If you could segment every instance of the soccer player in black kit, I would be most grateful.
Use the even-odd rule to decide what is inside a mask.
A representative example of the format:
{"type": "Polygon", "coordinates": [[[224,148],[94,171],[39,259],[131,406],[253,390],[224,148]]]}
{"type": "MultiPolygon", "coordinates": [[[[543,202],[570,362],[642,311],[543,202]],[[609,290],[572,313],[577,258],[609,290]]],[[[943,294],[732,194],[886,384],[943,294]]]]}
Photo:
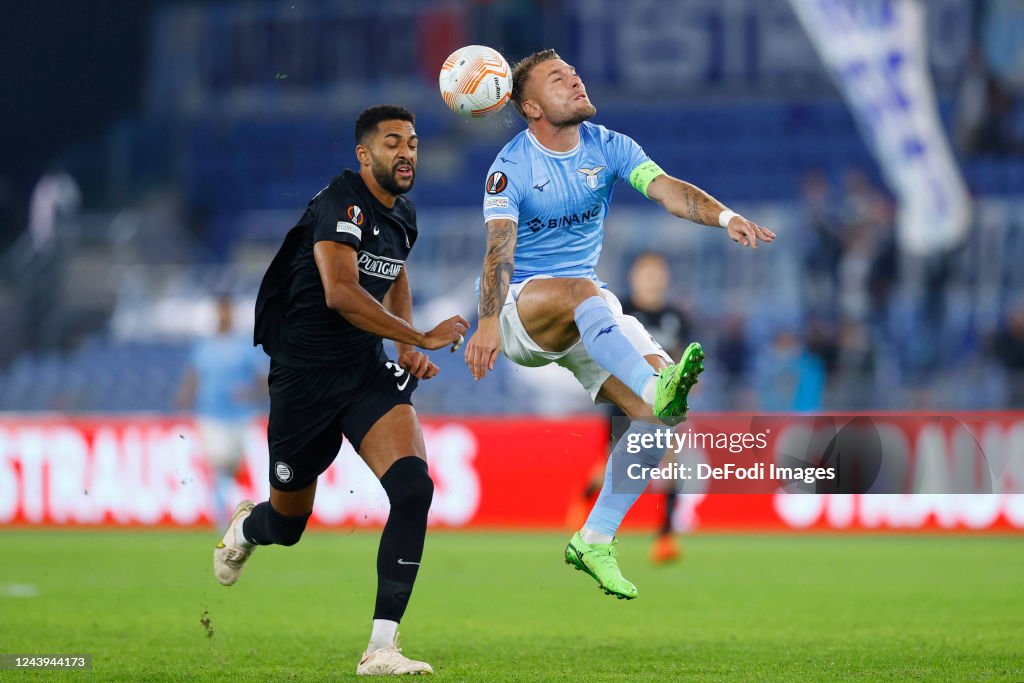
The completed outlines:
{"type": "Polygon", "coordinates": [[[257,299],[254,341],[270,356],[269,476],[271,487],[269,502],[240,502],[224,536],[214,551],[214,574],[223,585],[233,585],[256,546],[274,544],[290,546],[298,542],[312,513],[317,480],[337,456],[344,436],[379,479],[390,501],[390,514],[381,536],[377,562],[378,584],[371,639],[356,671],[362,675],[432,673],[431,665],[406,658],[397,647],[397,626],[405,611],[420,564],[433,485],[427,469],[424,441],[410,397],[419,380],[433,378],[439,370],[418,348],[433,350],[461,345],[469,323],[456,315],[424,333],[413,327],[411,291],[405,261],[418,235],[414,205],[402,196],[414,186],[418,140],[411,111],[384,104],[363,110],[354,125],[359,172],[344,171],[310,201],[301,219],[288,234],[264,277],[257,299]],[[385,356],[381,339],[395,340],[398,362],[385,356]]]}

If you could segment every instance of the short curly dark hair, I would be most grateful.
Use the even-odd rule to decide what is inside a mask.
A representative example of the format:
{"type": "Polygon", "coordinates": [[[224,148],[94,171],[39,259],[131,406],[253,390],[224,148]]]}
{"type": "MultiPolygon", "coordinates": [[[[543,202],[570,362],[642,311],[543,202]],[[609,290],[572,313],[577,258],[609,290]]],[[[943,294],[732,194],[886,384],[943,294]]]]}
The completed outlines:
{"type": "Polygon", "coordinates": [[[415,126],[415,115],[409,110],[398,105],[385,104],[369,107],[361,112],[355,123],[355,140],[357,144],[364,144],[366,137],[375,132],[378,124],[384,121],[395,120],[407,121],[415,126]]]}
{"type": "Polygon", "coordinates": [[[524,112],[522,105],[524,97],[523,90],[533,68],[540,63],[561,58],[554,49],[545,49],[529,55],[518,62],[512,70],[512,88],[511,99],[517,111],[523,118],[528,120],[524,112]]]}

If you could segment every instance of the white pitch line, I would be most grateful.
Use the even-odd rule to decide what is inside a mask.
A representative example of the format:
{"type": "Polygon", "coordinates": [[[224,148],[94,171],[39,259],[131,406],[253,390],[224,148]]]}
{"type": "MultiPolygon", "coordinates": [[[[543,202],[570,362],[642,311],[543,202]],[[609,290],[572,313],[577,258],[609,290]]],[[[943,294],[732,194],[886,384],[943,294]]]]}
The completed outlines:
{"type": "Polygon", "coordinates": [[[0,585],[0,596],[14,598],[31,598],[36,597],[40,594],[38,588],[32,584],[11,583],[0,585]]]}

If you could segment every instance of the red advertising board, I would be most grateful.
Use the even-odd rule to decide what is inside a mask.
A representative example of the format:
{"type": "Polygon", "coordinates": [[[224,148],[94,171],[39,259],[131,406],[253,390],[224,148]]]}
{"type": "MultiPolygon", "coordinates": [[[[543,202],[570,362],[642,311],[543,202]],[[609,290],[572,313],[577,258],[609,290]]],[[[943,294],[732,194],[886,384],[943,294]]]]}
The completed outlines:
{"type": "MultiPolygon", "coordinates": [[[[210,523],[212,479],[194,423],[190,418],[108,416],[88,417],[0,417],[0,525],[194,525],[210,523]]],[[[687,482],[675,519],[679,528],[718,530],[1024,530],[1024,414],[964,414],[942,418],[881,416],[873,418],[893,448],[907,481],[932,480],[986,467],[993,476],[970,478],[986,484],[975,492],[888,495],[785,493],[773,486],[756,493],[735,493],[713,481],[687,482]],[[975,449],[964,450],[964,433],[975,449]]],[[[564,528],[567,509],[602,460],[607,448],[608,422],[595,416],[559,420],[434,418],[424,420],[424,432],[436,491],[430,515],[433,526],[544,529],[564,528]]],[[[346,443],[333,467],[320,478],[313,523],[320,526],[345,527],[382,524],[387,516],[387,498],[374,477],[346,443]]],[[[765,452],[780,463],[794,443],[806,440],[806,419],[782,416],[752,419],[726,415],[693,416],[687,428],[719,434],[759,428],[772,430],[765,452]]],[[[265,499],[268,491],[265,422],[250,425],[233,498],[265,499]]],[[[662,495],[644,494],[627,518],[627,528],[652,528],[658,521],[662,495]]],[[[712,442],[686,449],[689,461],[707,463],[706,469],[729,462],[737,454],[712,442]]]]}

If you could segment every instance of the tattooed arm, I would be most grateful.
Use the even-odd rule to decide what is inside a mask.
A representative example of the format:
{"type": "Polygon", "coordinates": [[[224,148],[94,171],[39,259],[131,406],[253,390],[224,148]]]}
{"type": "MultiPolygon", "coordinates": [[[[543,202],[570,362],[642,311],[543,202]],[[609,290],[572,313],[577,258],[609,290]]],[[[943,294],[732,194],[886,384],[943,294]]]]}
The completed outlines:
{"type": "Polygon", "coordinates": [[[468,342],[464,357],[475,379],[482,379],[489,370],[493,370],[500,347],[500,336],[498,324],[498,317],[505,300],[514,268],[514,255],[517,233],[517,222],[507,219],[495,219],[487,222],[488,238],[480,284],[479,322],[477,331],[468,342]]]}
{"type": "Polygon", "coordinates": [[[480,296],[479,313],[481,320],[488,318],[496,318],[504,303],[514,268],[514,251],[517,239],[517,225],[514,221],[506,219],[498,219],[487,222],[488,239],[480,285],[480,296]]]}
{"type": "MultiPolygon", "coordinates": [[[[662,174],[654,179],[647,188],[648,197],[655,201],[671,214],[704,225],[720,227],[719,219],[723,212],[729,210],[723,204],[706,192],[687,182],[662,174]]],[[[726,229],[730,238],[744,246],[756,248],[758,240],[768,243],[775,239],[774,233],[735,213],[729,221],[726,229]]]]}

